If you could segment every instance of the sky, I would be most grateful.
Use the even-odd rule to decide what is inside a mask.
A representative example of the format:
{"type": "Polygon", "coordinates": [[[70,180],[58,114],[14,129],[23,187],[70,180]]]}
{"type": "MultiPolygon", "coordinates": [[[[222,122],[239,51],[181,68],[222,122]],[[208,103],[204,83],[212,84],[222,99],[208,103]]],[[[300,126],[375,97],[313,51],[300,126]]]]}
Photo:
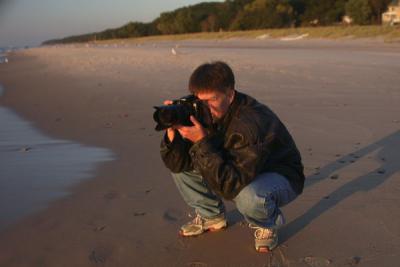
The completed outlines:
{"type": "MultiPolygon", "coordinates": [[[[35,46],[46,40],[60,38],[72,35],[76,35],[104,30],[108,28],[113,28],[121,26],[131,21],[149,22],[158,17],[161,12],[170,11],[180,7],[191,5],[205,1],[199,0],[81,0],[0,0],[0,47],[13,46],[35,46]]],[[[221,2],[224,0],[214,0],[214,2],[221,2]]]]}

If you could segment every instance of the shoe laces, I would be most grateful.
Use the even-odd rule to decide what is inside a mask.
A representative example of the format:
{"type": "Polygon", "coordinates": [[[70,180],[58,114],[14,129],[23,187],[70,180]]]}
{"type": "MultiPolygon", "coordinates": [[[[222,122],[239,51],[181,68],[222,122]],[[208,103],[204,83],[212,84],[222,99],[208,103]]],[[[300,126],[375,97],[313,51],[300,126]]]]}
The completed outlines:
{"type": "Polygon", "coordinates": [[[272,237],[274,233],[274,230],[266,228],[263,228],[255,225],[249,224],[249,227],[253,229],[255,229],[254,235],[256,239],[267,239],[272,237]]]}
{"type": "Polygon", "coordinates": [[[196,214],[196,217],[192,220],[192,224],[199,225],[203,225],[204,221],[204,219],[200,214],[196,214]]]}

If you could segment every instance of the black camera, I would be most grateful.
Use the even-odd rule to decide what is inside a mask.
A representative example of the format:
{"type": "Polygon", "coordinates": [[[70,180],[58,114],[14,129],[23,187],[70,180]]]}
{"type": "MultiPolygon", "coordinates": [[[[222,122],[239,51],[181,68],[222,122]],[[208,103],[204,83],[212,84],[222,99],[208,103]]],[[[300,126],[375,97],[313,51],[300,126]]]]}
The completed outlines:
{"type": "Polygon", "coordinates": [[[153,115],[153,119],[157,124],[155,130],[159,131],[164,130],[171,127],[175,125],[189,126],[193,126],[193,124],[190,120],[190,116],[194,116],[200,123],[205,128],[209,128],[212,124],[212,117],[208,106],[195,96],[193,95],[189,95],[173,101],[172,105],[155,106],[155,111],[153,115]]]}

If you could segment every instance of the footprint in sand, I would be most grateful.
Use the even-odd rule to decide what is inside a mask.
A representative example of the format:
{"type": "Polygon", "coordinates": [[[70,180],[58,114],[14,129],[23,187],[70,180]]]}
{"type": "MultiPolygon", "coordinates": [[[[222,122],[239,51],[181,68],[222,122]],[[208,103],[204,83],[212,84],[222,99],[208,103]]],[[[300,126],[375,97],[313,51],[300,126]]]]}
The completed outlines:
{"type": "Polygon", "coordinates": [[[94,232],[98,232],[103,231],[106,227],[106,225],[100,225],[102,226],[98,226],[93,229],[94,232]]]}
{"type": "Polygon", "coordinates": [[[208,264],[203,262],[191,262],[187,264],[187,266],[192,267],[204,267],[208,266],[208,264]]]}
{"type": "Polygon", "coordinates": [[[102,256],[101,253],[98,252],[94,250],[90,253],[89,258],[89,260],[94,263],[97,264],[101,264],[105,263],[106,259],[103,254],[102,256]]]}
{"type": "Polygon", "coordinates": [[[181,211],[176,210],[172,209],[168,209],[170,210],[165,211],[163,215],[163,219],[167,220],[168,221],[177,221],[182,218],[183,215],[181,211]]]}
{"type": "Polygon", "coordinates": [[[300,260],[304,263],[308,266],[313,267],[322,267],[329,266],[332,262],[332,260],[321,257],[308,256],[300,260]]]}
{"type": "Polygon", "coordinates": [[[120,193],[113,191],[111,191],[109,192],[105,194],[104,193],[104,198],[108,200],[111,200],[116,199],[120,197],[120,193]]]}

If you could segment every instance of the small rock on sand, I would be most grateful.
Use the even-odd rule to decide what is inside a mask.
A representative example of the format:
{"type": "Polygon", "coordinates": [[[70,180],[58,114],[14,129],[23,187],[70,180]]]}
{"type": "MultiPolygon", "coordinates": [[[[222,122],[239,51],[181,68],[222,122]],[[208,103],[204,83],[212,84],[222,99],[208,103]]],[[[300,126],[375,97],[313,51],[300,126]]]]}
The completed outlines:
{"type": "Polygon", "coordinates": [[[385,169],[381,168],[382,169],[378,169],[377,172],[377,173],[382,174],[383,174],[387,171],[385,169]]]}
{"type": "Polygon", "coordinates": [[[335,180],[339,178],[339,175],[337,174],[333,174],[335,175],[331,175],[330,178],[330,179],[334,179],[335,180]]]}

